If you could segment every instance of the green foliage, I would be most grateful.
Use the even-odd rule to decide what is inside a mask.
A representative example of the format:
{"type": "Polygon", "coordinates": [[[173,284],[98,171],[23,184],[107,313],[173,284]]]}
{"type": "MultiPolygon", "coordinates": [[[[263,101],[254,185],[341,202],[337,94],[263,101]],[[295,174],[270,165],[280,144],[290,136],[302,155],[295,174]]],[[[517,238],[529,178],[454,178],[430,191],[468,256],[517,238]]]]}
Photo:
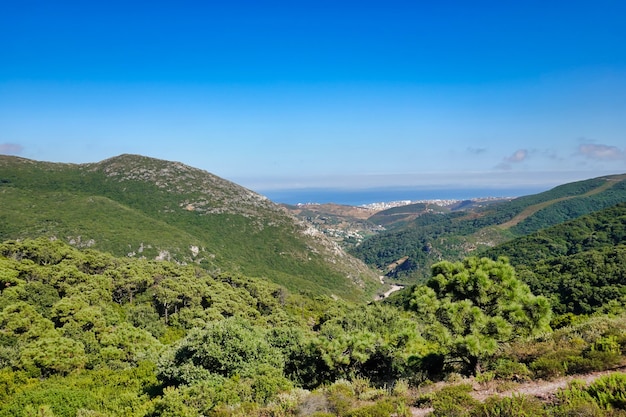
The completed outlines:
{"type": "Polygon", "coordinates": [[[22,351],[20,359],[22,368],[36,375],[40,373],[43,377],[55,374],[65,375],[72,371],[81,369],[85,366],[87,359],[84,351],[84,347],[80,342],[64,337],[57,336],[55,337],[42,337],[26,345],[22,351]]]}
{"type": "Polygon", "coordinates": [[[75,417],[79,409],[88,409],[97,407],[97,401],[93,394],[74,388],[68,388],[59,386],[42,389],[21,391],[14,396],[4,405],[0,409],[0,417],[7,417],[24,416],[22,413],[30,409],[31,416],[75,417]]]}
{"type": "Polygon", "coordinates": [[[523,363],[505,358],[501,358],[494,363],[493,372],[494,377],[500,380],[508,380],[525,381],[530,379],[531,373],[527,366],[523,363]]]}
{"type": "Polygon", "coordinates": [[[383,384],[401,377],[408,371],[409,357],[428,351],[425,347],[426,342],[419,332],[414,318],[391,307],[376,304],[362,307],[358,310],[350,310],[338,313],[334,312],[325,314],[319,327],[319,335],[315,342],[315,348],[328,370],[328,379],[352,379],[356,377],[366,378],[377,384],[383,384]]]}
{"type": "Polygon", "coordinates": [[[396,410],[396,406],[389,401],[380,401],[375,404],[363,406],[346,413],[346,417],[390,417],[396,410]]]}
{"type": "Polygon", "coordinates": [[[472,417],[508,417],[512,416],[521,417],[540,417],[549,415],[543,404],[538,399],[523,395],[514,395],[510,397],[498,397],[496,396],[488,398],[483,404],[476,406],[474,411],[471,414],[472,417]]]}
{"type": "Polygon", "coordinates": [[[428,326],[427,337],[436,341],[442,346],[449,362],[461,361],[464,372],[474,373],[480,370],[480,360],[494,354],[500,343],[507,342],[517,338],[540,333],[548,330],[551,312],[546,298],[533,296],[528,287],[515,277],[515,271],[506,260],[492,261],[486,258],[468,258],[462,263],[441,262],[433,266],[433,277],[423,286],[418,286],[414,291],[411,306],[428,326]]]}
{"type": "Polygon", "coordinates": [[[593,399],[597,402],[600,407],[607,408],[626,409],[626,374],[620,373],[615,373],[610,375],[600,378],[591,384],[586,390],[593,399]]]}
{"type": "Polygon", "coordinates": [[[51,321],[44,318],[30,305],[25,302],[17,302],[6,307],[0,314],[0,331],[2,335],[19,341],[28,342],[39,338],[48,334],[54,334],[54,325],[51,321]]]}
{"type": "Polygon", "coordinates": [[[513,231],[518,235],[524,235],[577,218],[586,214],[606,209],[617,204],[624,202],[624,193],[626,190],[626,183],[623,176],[616,176],[613,181],[609,180],[604,184],[600,184],[596,190],[591,190],[574,199],[565,199],[558,201],[543,209],[514,226],[513,231]]]}
{"type": "Polygon", "coordinates": [[[159,376],[166,384],[183,385],[192,385],[208,383],[213,393],[212,400],[217,403],[239,403],[245,401],[265,403],[282,391],[288,390],[292,385],[283,375],[284,360],[280,350],[270,345],[266,336],[266,331],[238,318],[232,318],[213,323],[202,329],[194,329],[159,362],[159,376]]]}
{"type": "Polygon", "coordinates": [[[548,379],[571,374],[606,370],[623,363],[622,351],[625,342],[626,324],[623,316],[613,317],[599,316],[585,319],[574,325],[563,327],[551,333],[547,333],[532,339],[527,339],[514,342],[508,345],[501,358],[491,365],[491,369],[497,369],[500,363],[517,363],[527,367],[533,372],[535,377],[548,379]]]}
{"type": "Polygon", "coordinates": [[[539,231],[530,235],[499,246],[486,252],[491,257],[506,255],[519,271],[521,279],[528,283],[535,293],[550,296],[555,312],[562,314],[569,312],[577,314],[589,314],[599,310],[612,301],[622,306],[626,289],[623,279],[625,273],[626,247],[622,244],[626,239],[626,204],[622,203],[563,224],[539,231]]]}
{"type": "MultiPolygon", "coordinates": [[[[459,263],[442,262],[433,268],[433,278],[424,286],[412,288],[408,312],[386,303],[357,305],[328,298],[294,295],[272,283],[238,274],[208,274],[198,266],[115,257],[91,250],[80,251],[61,242],[45,240],[0,243],[0,264],[8,285],[0,294],[0,417],[27,413],[89,417],[199,416],[290,416],[332,412],[336,415],[373,416],[410,415],[406,404],[414,404],[411,383],[416,384],[437,372],[474,371],[484,366],[484,382],[494,378],[520,382],[529,378],[603,369],[620,363],[626,347],[626,321],[611,307],[614,316],[563,316],[558,330],[549,333],[547,305],[516,278],[514,269],[506,261],[471,258],[459,263]],[[315,390],[312,394],[294,386],[315,390]]],[[[544,410],[530,398],[492,399],[479,406],[464,388],[450,388],[432,396],[434,415],[545,415],[544,410]]],[[[569,397],[549,410],[555,415],[613,410],[621,406],[621,381],[614,381],[569,397]]]]}
{"type": "Polygon", "coordinates": [[[626,374],[620,373],[614,373],[609,375],[599,378],[588,386],[582,381],[574,381],[565,389],[559,391],[557,395],[558,402],[555,408],[555,415],[559,416],[576,415],[601,416],[608,415],[619,415],[610,413],[610,410],[626,410],[626,374]]]}
{"type": "Polygon", "coordinates": [[[471,416],[471,410],[478,405],[478,401],[471,397],[472,386],[468,384],[458,384],[445,387],[433,394],[430,405],[433,407],[432,417],[467,417],[471,416]]]}

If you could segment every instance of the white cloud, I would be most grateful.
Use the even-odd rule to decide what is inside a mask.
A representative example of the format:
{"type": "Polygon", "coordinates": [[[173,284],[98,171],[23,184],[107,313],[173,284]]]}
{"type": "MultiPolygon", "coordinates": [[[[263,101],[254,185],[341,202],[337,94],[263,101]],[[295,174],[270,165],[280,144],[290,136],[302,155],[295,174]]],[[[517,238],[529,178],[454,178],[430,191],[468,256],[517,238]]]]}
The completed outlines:
{"type": "Polygon", "coordinates": [[[509,156],[504,158],[502,162],[495,167],[496,169],[501,170],[507,171],[512,169],[512,164],[516,164],[522,162],[527,159],[529,152],[525,149],[519,149],[509,156]]]}
{"type": "Polygon", "coordinates": [[[0,146],[0,154],[11,155],[16,155],[20,154],[23,150],[22,146],[18,144],[8,143],[1,143],[0,146]]]}
{"type": "Polygon", "coordinates": [[[598,144],[585,143],[580,145],[578,149],[578,154],[590,159],[599,160],[619,160],[626,159],[626,151],[613,146],[598,144]]]}
{"type": "Polygon", "coordinates": [[[528,151],[525,149],[520,149],[516,151],[512,154],[512,155],[506,158],[505,159],[506,162],[513,163],[518,163],[524,161],[528,156],[528,151]]]}

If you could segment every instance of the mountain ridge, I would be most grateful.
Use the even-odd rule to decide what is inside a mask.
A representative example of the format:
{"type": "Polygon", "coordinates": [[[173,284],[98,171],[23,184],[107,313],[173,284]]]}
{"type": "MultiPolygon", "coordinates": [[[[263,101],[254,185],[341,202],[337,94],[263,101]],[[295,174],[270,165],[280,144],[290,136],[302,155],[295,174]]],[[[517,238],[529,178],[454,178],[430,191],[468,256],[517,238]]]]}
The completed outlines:
{"type": "Polygon", "coordinates": [[[378,282],[376,275],[361,262],[348,255],[335,243],[316,233],[264,196],[203,170],[177,162],[166,161],[139,155],[124,154],[95,163],[73,164],[42,162],[8,156],[0,157],[0,236],[2,240],[44,236],[60,238],[68,242],[95,242],[90,246],[119,255],[169,259],[185,263],[195,263],[208,270],[228,270],[266,278],[292,290],[357,299],[370,297],[378,282]]]}

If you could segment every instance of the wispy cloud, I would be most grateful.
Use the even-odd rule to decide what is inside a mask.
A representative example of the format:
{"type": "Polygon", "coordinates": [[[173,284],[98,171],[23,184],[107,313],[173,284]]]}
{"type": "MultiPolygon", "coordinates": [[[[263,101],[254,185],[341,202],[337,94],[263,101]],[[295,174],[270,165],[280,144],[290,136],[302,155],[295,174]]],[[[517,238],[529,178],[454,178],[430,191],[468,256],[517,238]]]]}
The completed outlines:
{"type": "Polygon", "coordinates": [[[20,144],[8,143],[1,143],[0,146],[0,154],[11,155],[16,155],[20,154],[23,150],[23,146],[19,145],[20,144]]]}
{"type": "Polygon", "coordinates": [[[527,159],[528,155],[528,151],[525,149],[520,149],[516,151],[512,154],[512,155],[506,158],[505,159],[506,162],[513,163],[518,163],[523,161],[527,159]]]}
{"type": "Polygon", "coordinates": [[[476,155],[482,154],[487,152],[487,149],[485,148],[478,148],[468,147],[467,150],[470,153],[476,155]]]}
{"type": "Polygon", "coordinates": [[[599,160],[626,160],[626,150],[619,149],[618,147],[601,144],[584,143],[584,144],[579,145],[578,154],[590,159],[599,160]]]}
{"type": "Polygon", "coordinates": [[[503,170],[512,170],[512,164],[520,163],[527,159],[529,154],[528,150],[524,149],[520,149],[515,151],[512,155],[504,158],[502,162],[495,167],[496,169],[503,170]]]}

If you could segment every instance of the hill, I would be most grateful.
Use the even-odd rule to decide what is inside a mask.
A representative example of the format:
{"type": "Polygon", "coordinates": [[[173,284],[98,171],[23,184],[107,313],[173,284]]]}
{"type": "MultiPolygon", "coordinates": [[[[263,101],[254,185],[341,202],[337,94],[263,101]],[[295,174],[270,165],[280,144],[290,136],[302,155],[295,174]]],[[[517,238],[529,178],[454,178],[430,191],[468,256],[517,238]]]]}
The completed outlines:
{"type": "Polygon", "coordinates": [[[299,222],[265,197],[204,171],[178,163],[134,155],[123,155],[97,163],[69,164],[41,162],[0,155],[0,240],[44,237],[55,237],[78,247],[89,247],[122,256],[172,260],[181,263],[194,263],[209,271],[230,271],[268,279],[292,290],[357,299],[369,296],[378,282],[373,273],[359,261],[346,254],[339,246],[311,228],[299,222]]]}
{"type": "MultiPolygon", "coordinates": [[[[546,192],[481,206],[469,206],[465,209],[445,213],[428,211],[419,206],[403,208],[405,215],[402,222],[395,222],[390,229],[366,239],[350,252],[368,264],[382,270],[401,259],[406,259],[399,268],[391,269],[387,276],[396,277],[425,278],[430,272],[430,265],[442,259],[451,260],[461,259],[471,253],[487,249],[510,240],[626,201],[626,174],[596,178],[562,185],[546,192]],[[412,220],[406,216],[406,211],[413,209],[412,220]]],[[[386,217],[384,212],[375,214],[379,218],[386,217]]]]}
{"type": "Polygon", "coordinates": [[[622,299],[626,291],[626,202],[513,240],[486,251],[485,255],[494,258],[505,255],[519,272],[521,278],[528,283],[534,293],[541,294],[551,297],[554,310],[559,313],[589,314],[601,309],[610,308],[610,302],[622,299]]]}

